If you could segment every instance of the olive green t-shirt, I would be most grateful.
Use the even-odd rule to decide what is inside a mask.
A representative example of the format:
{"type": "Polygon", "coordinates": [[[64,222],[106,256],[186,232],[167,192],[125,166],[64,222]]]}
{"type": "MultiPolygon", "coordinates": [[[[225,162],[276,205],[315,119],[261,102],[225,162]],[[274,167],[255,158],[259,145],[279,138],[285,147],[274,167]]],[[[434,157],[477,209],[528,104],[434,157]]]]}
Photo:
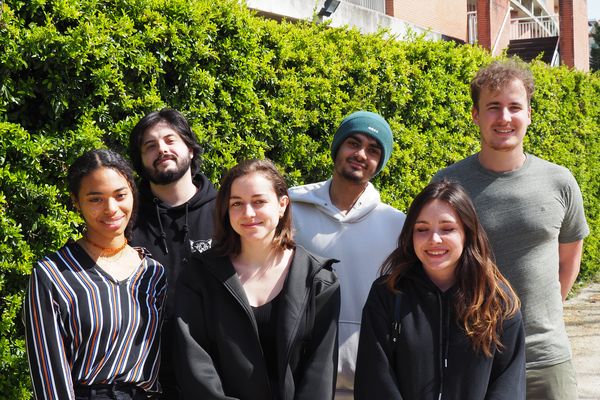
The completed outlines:
{"type": "Polygon", "coordinates": [[[526,350],[527,368],[549,366],[571,359],[570,348],[563,320],[563,309],[558,270],[559,266],[558,244],[578,241],[587,236],[589,231],[585,218],[581,192],[575,179],[568,169],[527,154],[526,161],[520,169],[504,173],[493,172],[481,167],[476,154],[438,172],[432,180],[437,181],[443,178],[459,182],[471,196],[482,224],[490,240],[498,266],[520,297],[526,334],[526,350]]]}

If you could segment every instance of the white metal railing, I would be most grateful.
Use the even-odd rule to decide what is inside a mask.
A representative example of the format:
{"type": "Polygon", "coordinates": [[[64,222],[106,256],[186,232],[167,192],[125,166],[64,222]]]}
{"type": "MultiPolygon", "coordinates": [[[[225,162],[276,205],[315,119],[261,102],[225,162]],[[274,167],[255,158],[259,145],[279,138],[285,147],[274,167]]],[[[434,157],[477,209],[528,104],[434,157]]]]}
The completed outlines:
{"type": "Polygon", "coordinates": [[[468,33],[468,42],[469,44],[473,44],[477,42],[477,34],[478,36],[477,27],[477,12],[475,11],[469,11],[468,13],[467,11],[468,33]]]}
{"type": "Polygon", "coordinates": [[[511,20],[511,39],[526,39],[558,36],[559,34],[558,16],[543,16],[545,17],[521,18],[516,18],[511,20]]]}
{"type": "Polygon", "coordinates": [[[545,0],[511,0],[511,4],[518,8],[526,14],[531,16],[536,15],[543,15],[547,16],[552,14],[548,9],[545,0]]]}
{"type": "Polygon", "coordinates": [[[342,0],[371,10],[372,10],[385,14],[385,0],[342,0]]]}

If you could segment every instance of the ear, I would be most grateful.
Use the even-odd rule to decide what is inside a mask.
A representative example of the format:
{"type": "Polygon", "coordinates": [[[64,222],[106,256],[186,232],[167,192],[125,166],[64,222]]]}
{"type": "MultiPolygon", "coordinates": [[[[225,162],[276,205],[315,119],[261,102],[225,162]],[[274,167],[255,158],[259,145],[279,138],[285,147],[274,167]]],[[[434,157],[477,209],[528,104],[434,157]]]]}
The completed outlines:
{"type": "Polygon", "coordinates": [[[279,197],[279,202],[280,208],[279,217],[282,218],[288,206],[290,201],[288,196],[286,195],[279,197]]]}
{"type": "Polygon", "coordinates": [[[72,203],[74,207],[77,211],[80,211],[80,208],[78,199],[72,194],[70,196],[72,203]]]}
{"type": "Polygon", "coordinates": [[[471,110],[471,113],[473,121],[476,125],[479,125],[479,112],[475,106],[473,106],[471,110]]]}

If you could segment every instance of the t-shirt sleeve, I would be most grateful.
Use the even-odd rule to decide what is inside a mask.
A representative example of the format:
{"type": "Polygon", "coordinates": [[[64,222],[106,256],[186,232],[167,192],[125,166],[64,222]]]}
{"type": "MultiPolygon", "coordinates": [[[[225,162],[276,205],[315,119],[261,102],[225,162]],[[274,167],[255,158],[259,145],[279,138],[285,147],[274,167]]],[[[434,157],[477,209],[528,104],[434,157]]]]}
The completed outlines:
{"type": "Polygon", "coordinates": [[[581,240],[589,234],[589,228],[587,224],[584,211],[582,194],[577,182],[573,176],[569,174],[568,180],[562,194],[565,205],[565,215],[559,234],[559,243],[569,243],[581,240]]]}

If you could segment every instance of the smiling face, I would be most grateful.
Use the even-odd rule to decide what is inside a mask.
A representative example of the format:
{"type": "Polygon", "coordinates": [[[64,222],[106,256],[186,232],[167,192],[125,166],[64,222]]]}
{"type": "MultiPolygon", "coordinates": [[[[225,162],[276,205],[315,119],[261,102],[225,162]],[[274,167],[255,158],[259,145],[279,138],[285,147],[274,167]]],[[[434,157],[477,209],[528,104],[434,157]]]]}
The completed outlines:
{"type": "Polygon", "coordinates": [[[270,245],[273,241],[277,227],[290,201],[287,196],[277,197],[272,182],[260,173],[254,172],[235,179],[232,183],[228,210],[229,220],[233,229],[240,237],[242,247],[250,245],[254,242],[259,242],[265,245],[270,245]]]}
{"type": "Polygon", "coordinates": [[[174,183],[188,173],[191,179],[191,163],[193,156],[193,151],[187,145],[178,133],[162,121],[147,130],[144,134],[141,141],[141,158],[145,173],[149,180],[153,183],[157,185],[174,183]]]}
{"type": "Polygon", "coordinates": [[[105,247],[115,247],[114,244],[120,245],[124,240],[124,233],[132,213],[134,202],[134,196],[126,178],[114,169],[105,167],[101,167],[92,171],[81,179],[79,192],[72,199],[76,207],[80,212],[86,223],[86,236],[91,241],[105,247]]]}
{"type": "Polygon", "coordinates": [[[531,113],[526,90],[522,80],[514,79],[507,84],[496,90],[484,86],[481,91],[478,106],[472,108],[472,116],[475,123],[479,126],[481,138],[481,146],[482,152],[508,152],[512,151],[523,152],[523,139],[531,122],[531,113]]]}
{"type": "Polygon", "coordinates": [[[336,154],[334,170],[334,174],[353,182],[366,184],[374,176],[382,156],[382,152],[381,147],[377,141],[371,137],[361,133],[354,133],[345,139],[340,146],[336,154]]]}
{"type": "Polygon", "coordinates": [[[421,262],[425,271],[430,278],[440,289],[445,290],[455,282],[455,270],[462,254],[465,241],[465,231],[456,212],[447,202],[435,199],[431,201],[424,206],[416,220],[413,232],[413,244],[416,255],[421,262]]]}

